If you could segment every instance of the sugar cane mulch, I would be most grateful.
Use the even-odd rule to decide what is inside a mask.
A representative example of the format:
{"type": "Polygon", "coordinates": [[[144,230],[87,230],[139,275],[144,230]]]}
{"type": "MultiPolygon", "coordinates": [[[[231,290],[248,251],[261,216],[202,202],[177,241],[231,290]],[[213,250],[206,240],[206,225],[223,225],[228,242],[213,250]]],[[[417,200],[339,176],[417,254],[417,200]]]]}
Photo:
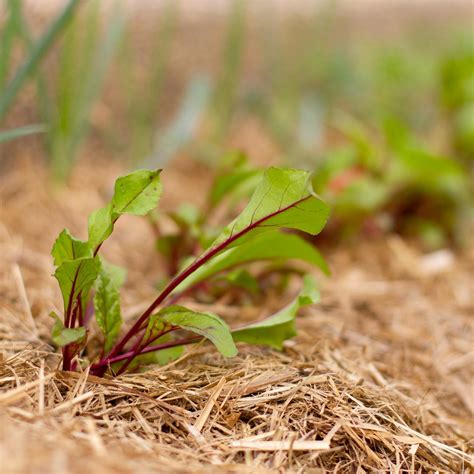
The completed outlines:
{"type": "MultiPolygon", "coordinates": [[[[79,232],[85,216],[102,202],[118,170],[111,165],[98,175],[78,166],[66,192],[49,190],[44,170],[28,162],[3,175],[0,184],[0,388],[0,455],[3,473],[76,472],[120,473],[145,472],[270,472],[281,469],[293,472],[323,469],[340,472],[370,471],[417,472],[469,472],[472,468],[473,408],[473,324],[472,276],[474,268],[472,248],[459,255],[446,251],[424,256],[411,245],[395,237],[332,250],[327,255],[334,275],[322,283],[322,303],[304,310],[298,321],[299,336],[286,344],[284,352],[242,345],[238,357],[224,360],[211,346],[202,344],[187,350],[177,362],[142,373],[124,375],[114,380],[89,376],[87,371],[68,373],[60,371],[60,354],[50,346],[51,310],[60,305],[60,296],[51,278],[53,267],[48,253],[54,237],[65,224],[79,232]]],[[[124,304],[125,315],[133,315],[156,292],[151,283],[159,265],[147,224],[134,224],[111,241],[105,251],[118,263],[127,263],[132,275],[124,304]]],[[[258,317],[261,309],[249,307],[243,313],[223,300],[218,309],[226,318],[258,317]]],[[[278,305],[287,295],[268,294],[268,305],[278,305]]]]}

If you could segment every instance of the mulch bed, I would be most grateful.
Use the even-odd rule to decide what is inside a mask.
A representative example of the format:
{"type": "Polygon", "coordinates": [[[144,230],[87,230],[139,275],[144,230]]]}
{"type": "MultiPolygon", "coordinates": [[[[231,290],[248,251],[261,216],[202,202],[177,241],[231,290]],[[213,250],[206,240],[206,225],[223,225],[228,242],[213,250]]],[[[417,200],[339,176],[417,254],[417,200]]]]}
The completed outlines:
{"type": "MultiPolygon", "coordinates": [[[[287,343],[284,352],[241,345],[238,357],[225,360],[209,345],[190,347],[181,359],[165,366],[113,379],[89,377],[87,372],[61,373],[59,353],[50,345],[51,310],[61,307],[49,252],[55,237],[64,226],[83,237],[87,213],[103,203],[116,176],[122,171],[117,164],[104,164],[98,173],[90,166],[78,165],[67,188],[51,188],[44,168],[25,160],[0,178],[0,396],[0,456],[3,474],[25,473],[277,472],[472,472],[474,350],[472,279],[474,272],[473,248],[457,253],[448,250],[428,255],[396,236],[329,249],[326,254],[334,275],[329,280],[320,276],[322,303],[304,311],[298,320],[299,336],[287,343]]],[[[125,315],[130,315],[153,297],[161,263],[153,248],[153,234],[145,223],[136,218],[130,226],[125,218],[104,250],[109,259],[130,269],[123,305],[125,315]]],[[[171,206],[184,197],[193,197],[194,174],[177,167],[166,172],[164,206],[171,206]]],[[[216,303],[231,323],[241,310],[226,305],[225,301],[216,303]]],[[[246,308],[247,314],[263,315],[264,308],[246,308]]],[[[279,298],[284,299],[289,295],[269,295],[269,306],[279,298]]]]}

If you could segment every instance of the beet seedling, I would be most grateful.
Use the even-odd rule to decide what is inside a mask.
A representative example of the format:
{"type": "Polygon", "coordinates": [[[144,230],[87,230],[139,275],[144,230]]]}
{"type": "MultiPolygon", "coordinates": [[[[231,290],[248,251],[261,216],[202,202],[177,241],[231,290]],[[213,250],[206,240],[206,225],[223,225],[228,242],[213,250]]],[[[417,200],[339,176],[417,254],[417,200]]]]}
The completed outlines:
{"type": "Polygon", "coordinates": [[[215,239],[204,252],[173,277],[127,332],[121,336],[120,287],[124,280],[123,271],[105,261],[99,254],[102,244],[113,233],[115,222],[124,214],[144,216],[157,206],[162,190],[159,171],[140,170],[116,180],[114,195],[110,203],[90,215],[88,226],[88,241],[82,241],[75,238],[66,230],[60,233],[52,249],[56,271],[54,275],[58,281],[63,298],[64,308],[63,318],[54,315],[53,340],[63,350],[63,370],[75,370],[77,359],[87,346],[90,318],[90,299],[92,292],[96,322],[104,337],[100,358],[91,364],[91,373],[102,377],[109,368],[115,374],[122,374],[133,364],[147,361],[145,355],[156,354],[157,360],[165,361],[176,357],[184,345],[197,342],[205,338],[212,342],[223,356],[231,357],[237,354],[235,342],[255,343],[281,348],[284,340],[295,335],[294,319],[300,307],[315,302],[319,297],[309,277],[304,278],[304,286],[299,296],[282,310],[260,322],[232,331],[217,314],[194,311],[176,304],[183,292],[217,274],[254,261],[280,259],[301,259],[327,271],[326,264],[317,250],[293,231],[317,235],[325,225],[329,214],[329,206],[313,193],[309,173],[303,170],[270,168],[264,174],[246,207],[215,239]],[[179,329],[195,334],[187,337],[175,336],[179,329]],[[293,233],[282,231],[290,228],[293,233]]]}
{"type": "Polygon", "coordinates": [[[187,202],[176,209],[166,214],[167,218],[174,224],[175,230],[164,230],[163,221],[151,215],[153,226],[158,235],[157,244],[157,250],[166,259],[169,277],[173,276],[183,263],[187,261],[207,247],[217,236],[220,230],[214,216],[219,215],[218,221],[230,220],[238,214],[236,210],[243,200],[248,199],[256,185],[261,181],[264,170],[250,165],[246,156],[240,152],[231,152],[223,157],[224,163],[217,172],[213,182],[209,189],[205,198],[205,204],[203,210],[187,202]]]}

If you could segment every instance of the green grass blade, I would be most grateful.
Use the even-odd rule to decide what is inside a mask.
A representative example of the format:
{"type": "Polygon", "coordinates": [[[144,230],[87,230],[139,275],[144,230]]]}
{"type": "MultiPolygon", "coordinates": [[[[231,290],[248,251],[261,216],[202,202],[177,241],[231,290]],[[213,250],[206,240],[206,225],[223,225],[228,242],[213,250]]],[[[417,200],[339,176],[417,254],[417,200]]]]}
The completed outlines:
{"type": "Polygon", "coordinates": [[[46,130],[46,126],[39,124],[30,125],[13,129],[8,130],[0,131],[0,144],[11,140],[29,135],[45,132],[46,130]]]}
{"type": "Polygon", "coordinates": [[[39,40],[24,63],[17,71],[13,78],[0,97],[0,121],[4,118],[25,81],[36,68],[41,60],[47,52],[58,36],[71,19],[77,6],[80,4],[79,0],[71,0],[53,22],[45,33],[39,40]]]}
{"type": "Polygon", "coordinates": [[[0,34],[0,42],[1,46],[0,51],[0,88],[3,89],[8,77],[11,56],[18,27],[19,14],[20,6],[20,2],[13,0],[8,0],[7,5],[8,17],[3,26],[3,28],[0,34]]]}
{"type": "Polygon", "coordinates": [[[125,19],[123,13],[120,9],[116,10],[108,20],[103,32],[101,27],[100,4],[97,0],[87,4],[84,17],[77,16],[67,29],[62,43],[58,61],[58,71],[56,75],[54,88],[51,89],[51,99],[49,105],[50,128],[48,135],[48,139],[50,150],[50,160],[54,178],[58,181],[63,181],[68,174],[78,150],[86,137],[89,126],[89,117],[93,105],[100,95],[108,67],[115,54],[123,32],[125,19]]]}

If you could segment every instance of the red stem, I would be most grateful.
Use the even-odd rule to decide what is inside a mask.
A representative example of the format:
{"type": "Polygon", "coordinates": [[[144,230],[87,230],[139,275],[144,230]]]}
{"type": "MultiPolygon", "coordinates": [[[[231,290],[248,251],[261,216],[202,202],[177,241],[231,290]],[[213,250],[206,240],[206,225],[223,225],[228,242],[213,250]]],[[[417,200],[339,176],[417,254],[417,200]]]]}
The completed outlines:
{"type": "Polygon", "coordinates": [[[71,314],[72,310],[73,296],[75,291],[75,287],[77,280],[78,275],[81,264],[80,264],[76,270],[72,284],[71,289],[71,291],[69,295],[65,318],[65,328],[69,328],[74,326],[70,326],[71,322],[71,314]]]}
{"type": "Polygon", "coordinates": [[[172,327],[164,331],[154,337],[150,336],[147,341],[142,344],[140,338],[137,344],[129,351],[131,354],[126,362],[120,368],[117,374],[118,376],[125,372],[128,367],[135,357],[140,354],[142,350],[143,350],[152,343],[163,336],[169,333],[178,329],[178,327],[172,327]]]}
{"type": "MultiPolygon", "coordinates": [[[[151,346],[141,349],[139,353],[135,355],[140,355],[170,348],[184,345],[188,345],[193,343],[198,342],[203,339],[201,336],[193,336],[193,337],[172,341],[153,346],[151,346]]],[[[133,351],[129,351],[127,352],[113,357],[109,357],[107,360],[97,362],[91,366],[91,374],[101,373],[101,371],[96,370],[107,366],[111,364],[125,360],[129,358],[133,355],[133,351]]]]}
{"type": "Polygon", "coordinates": [[[78,319],[79,325],[80,327],[84,326],[83,307],[81,300],[79,296],[78,305],[78,319]]]}
{"type": "MultiPolygon", "coordinates": [[[[105,367],[111,363],[110,361],[115,359],[120,356],[120,353],[131,338],[137,334],[156,308],[161,305],[166,298],[188,277],[208,261],[238,239],[267,220],[293,207],[310,198],[312,196],[307,196],[299,200],[262,218],[257,220],[239,232],[238,232],[197,259],[173,279],[150,305],[127,333],[121,339],[107,356],[102,358],[95,366],[101,369],[98,371],[102,376],[105,371],[105,367]]],[[[136,347],[135,350],[127,352],[125,359],[130,358],[130,362],[137,354],[136,347]]],[[[140,350],[140,353],[145,353],[146,347],[140,350]]],[[[144,340],[142,335],[139,341],[144,340]]],[[[135,346],[140,348],[140,345],[135,346]]],[[[173,345],[168,347],[175,347],[173,345]]]]}
{"type": "MultiPolygon", "coordinates": [[[[81,294],[78,295],[75,302],[75,306],[73,308],[73,297],[77,280],[81,266],[81,263],[76,270],[69,295],[64,324],[66,328],[74,328],[78,317],[79,326],[84,326],[84,321],[81,298],[81,294]]],[[[71,360],[69,346],[69,344],[63,348],[63,370],[71,371],[71,360]]],[[[103,243],[102,241],[96,248],[93,253],[93,257],[96,257],[103,243]]],[[[113,227],[119,216],[111,222],[113,227]]]]}
{"type": "MultiPolygon", "coordinates": [[[[103,375],[107,367],[111,364],[128,359],[127,363],[121,367],[117,375],[122,374],[126,369],[135,356],[183,345],[187,345],[204,340],[200,335],[168,342],[153,346],[147,347],[146,346],[169,332],[179,329],[179,327],[173,327],[165,332],[161,333],[153,339],[149,339],[145,344],[145,346],[137,351],[135,347],[126,353],[104,359],[91,366],[91,374],[98,375],[103,375]]],[[[232,328],[231,332],[246,328],[249,324],[244,324],[239,326],[232,328]]]]}
{"type": "Polygon", "coordinates": [[[63,354],[63,370],[66,371],[70,371],[71,365],[71,361],[69,355],[69,344],[62,348],[64,349],[62,350],[63,354]]]}
{"type": "Polygon", "coordinates": [[[113,349],[106,359],[113,357],[119,354],[127,343],[136,333],[141,327],[144,322],[150,317],[153,312],[184,280],[198,269],[204,264],[227,247],[232,243],[267,220],[293,207],[310,198],[312,196],[308,196],[299,200],[284,208],[278,210],[256,221],[209,251],[197,259],[171,281],[136,322],[129,331],[113,349]]]}

